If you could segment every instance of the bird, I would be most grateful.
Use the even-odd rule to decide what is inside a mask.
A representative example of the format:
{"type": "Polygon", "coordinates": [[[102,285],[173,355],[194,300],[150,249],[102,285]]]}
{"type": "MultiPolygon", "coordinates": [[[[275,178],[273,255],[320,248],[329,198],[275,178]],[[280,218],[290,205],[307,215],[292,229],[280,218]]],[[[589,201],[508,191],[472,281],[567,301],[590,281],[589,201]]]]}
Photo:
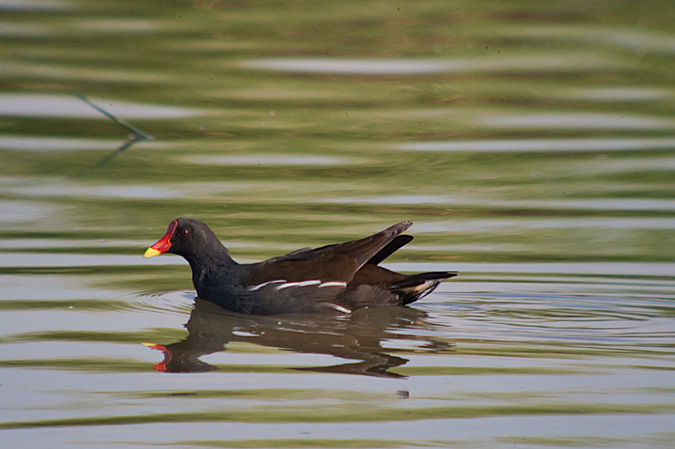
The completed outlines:
{"type": "Polygon", "coordinates": [[[145,251],[144,258],[166,253],[172,253],[183,257],[191,267],[193,284],[199,297],[234,312],[253,315],[275,315],[293,313],[307,313],[347,315],[358,309],[387,306],[404,306],[428,295],[444,280],[456,276],[457,272],[443,271],[406,275],[378,266],[382,261],[411,241],[413,236],[401,234],[413,224],[409,221],[403,221],[365,238],[316,248],[304,248],[257,263],[239,264],[231,258],[228,250],[209,227],[200,220],[192,218],[178,218],[171,221],[164,236],[145,251]]]}

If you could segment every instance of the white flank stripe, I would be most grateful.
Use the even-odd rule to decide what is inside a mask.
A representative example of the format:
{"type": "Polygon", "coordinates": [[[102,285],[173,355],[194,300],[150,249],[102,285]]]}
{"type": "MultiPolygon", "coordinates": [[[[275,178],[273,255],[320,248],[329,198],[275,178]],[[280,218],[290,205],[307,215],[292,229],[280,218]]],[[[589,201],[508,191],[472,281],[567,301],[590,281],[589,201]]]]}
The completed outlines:
{"type": "Polygon", "coordinates": [[[319,284],[322,282],[319,280],[307,280],[309,281],[293,282],[286,283],[276,287],[276,290],[279,290],[291,287],[301,287],[315,285],[319,284]]]}
{"type": "Polygon", "coordinates": [[[331,304],[330,306],[336,310],[343,313],[348,314],[352,311],[346,308],[335,304],[331,304]]]}
{"type": "Polygon", "coordinates": [[[346,287],[346,282],[332,281],[328,282],[320,283],[319,288],[328,287],[346,287]]]}
{"type": "Polygon", "coordinates": [[[249,286],[248,289],[250,291],[255,291],[260,289],[270,284],[277,283],[282,283],[287,281],[283,280],[272,280],[274,281],[270,281],[253,286],[249,286]]]}

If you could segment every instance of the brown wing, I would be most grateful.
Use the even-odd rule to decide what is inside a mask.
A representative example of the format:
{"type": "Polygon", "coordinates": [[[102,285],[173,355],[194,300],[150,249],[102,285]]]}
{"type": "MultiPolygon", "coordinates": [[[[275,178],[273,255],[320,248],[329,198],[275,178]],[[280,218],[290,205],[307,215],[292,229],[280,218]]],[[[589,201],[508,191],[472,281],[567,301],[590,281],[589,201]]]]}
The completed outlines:
{"type": "Polygon", "coordinates": [[[247,285],[254,285],[273,280],[282,279],[288,282],[298,282],[310,280],[320,280],[324,282],[349,282],[360,267],[376,256],[400,234],[413,224],[409,220],[397,224],[366,238],[309,250],[298,250],[283,256],[268,260],[255,265],[251,269],[247,278],[247,285]]]}

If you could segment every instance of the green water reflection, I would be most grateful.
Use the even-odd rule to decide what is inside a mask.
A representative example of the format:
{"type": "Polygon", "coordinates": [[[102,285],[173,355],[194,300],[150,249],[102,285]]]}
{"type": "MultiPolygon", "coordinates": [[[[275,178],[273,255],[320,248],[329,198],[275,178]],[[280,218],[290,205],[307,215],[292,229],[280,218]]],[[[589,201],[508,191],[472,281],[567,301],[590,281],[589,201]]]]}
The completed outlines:
{"type": "Polygon", "coordinates": [[[146,446],[189,447],[629,447],[666,448],[673,439],[673,314],[675,259],[675,44],[671,6],[657,0],[604,2],[398,1],[30,1],[0,0],[0,370],[0,426],[6,447],[146,446]],[[239,261],[261,260],[299,248],[355,239],[407,218],[416,240],[391,258],[391,266],[404,271],[457,270],[462,273],[410,310],[334,322],[318,318],[262,322],[195,308],[189,269],[179,257],[145,261],[141,254],[177,215],[206,220],[239,261]],[[78,91],[110,113],[154,137],[118,151],[130,133],[72,94],[78,91]],[[176,351],[180,375],[153,370],[167,355],[140,345],[149,341],[176,351]]]}

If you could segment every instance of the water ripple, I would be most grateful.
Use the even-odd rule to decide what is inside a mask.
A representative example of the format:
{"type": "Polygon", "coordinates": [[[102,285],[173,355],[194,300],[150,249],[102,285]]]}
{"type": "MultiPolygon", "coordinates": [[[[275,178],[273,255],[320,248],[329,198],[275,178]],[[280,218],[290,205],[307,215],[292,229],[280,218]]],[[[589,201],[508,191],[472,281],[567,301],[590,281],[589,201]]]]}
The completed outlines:
{"type": "MultiPolygon", "coordinates": [[[[27,117],[31,118],[36,117],[81,118],[108,120],[103,115],[75,97],[63,95],[31,94],[0,94],[0,116],[27,117]]],[[[178,107],[139,104],[102,99],[95,101],[105,106],[107,110],[116,116],[128,119],[163,119],[192,117],[203,113],[201,111],[178,107]]]]}
{"type": "Polygon", "coordinates": [[[574,152],[621,151],[630,151],[656,149],[675,149],[675,137],[631,137],[629,138],[566,138],[544,139],[537,138],[519,139],[491,139],[469,140],[435,141],[422,141],[390,145],[391,148],[408,151],[443,152],[553,152],[569,151],[574,152]]]}
{"type": "Polygon", "coordinates": [[[140,293],[136,296],[130,297],[127,301],[134,310],[145,312],[153,312],[180,315],[184,316],[190,313],[194,304],[195,292],[186,290],[187,291],[175,291],[156,293],[140,293]]]}

